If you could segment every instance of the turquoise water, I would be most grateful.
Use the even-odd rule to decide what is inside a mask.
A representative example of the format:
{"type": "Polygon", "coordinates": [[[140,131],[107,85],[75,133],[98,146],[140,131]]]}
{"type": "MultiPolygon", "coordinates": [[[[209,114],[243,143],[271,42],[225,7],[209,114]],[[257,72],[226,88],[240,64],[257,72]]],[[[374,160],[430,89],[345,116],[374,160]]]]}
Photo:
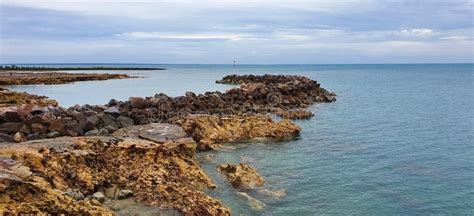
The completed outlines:
{"type": "MultiPolygon", "coordinates": [[[[337,102],[328,104],[316,104],[309,108],[317,115],[311,120],[295,122],[303,128],[300,139],[281,143],[251,143],[233,144],[235,149],[211,152],[215,158],[211,163],[203,159],[202,164],[218,185],[217,190],[208,192],[214,197],[218,197],[238,215],[316,215],[430,215],[435,214],[474,215],[474,64],[421,64],[412,65],[238,65],[235,73],[251,73],[302,74],[318,81],[327,89],[338,93],[337,102]],[[246,200],[238,195],[214,169],[218,163],[246,162],[257,168],[267,180],[266,188],[273,190],[284,190],[287,195],[281,198],[270,197],[255,191],[245,191],[266,205],[263,211],[252,210],[246,200]]],[[[232,65],[152,65],[167,67],[165,71],[128,72],[143,77],[137,79],[96,81],[54,86],[37,85],[16,87],[12,89],[50,96],[66,107],[77,103],[104,104],[111,98],[126,99],[130,96],[149,96],[161,91],[174,96],[181,95],[189,89],[200,93],[210,90],[225,90],[231,86],[214,84],[214,80],[232,72],[232,65]]],[[[209,153],[199,154],[200,158],[209,153]]]]}

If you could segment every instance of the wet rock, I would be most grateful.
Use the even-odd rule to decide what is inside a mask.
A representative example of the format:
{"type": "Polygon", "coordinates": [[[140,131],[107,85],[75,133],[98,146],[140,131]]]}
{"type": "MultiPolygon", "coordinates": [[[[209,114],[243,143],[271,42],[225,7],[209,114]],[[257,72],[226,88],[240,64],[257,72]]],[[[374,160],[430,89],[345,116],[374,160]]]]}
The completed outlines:
{"type": "Polygon", "coordinates": [[[286,119],[309,119],[313,117],[314,115],[312,112],[300,109],[295,109],[297,110],[293,110],[285,111],[281,110],[277,112],[276,111],[276,115],[286,119]]]}
{"type": "Polygon", "coordinates": [[[265,181],[261,175],[253,168],[245,164],[239,163],[241,164],[222,164],[217,167],[218,171],[224,175],[234,188],[238,188],[251,189],[260,186],[264,185],[265,181]]]}

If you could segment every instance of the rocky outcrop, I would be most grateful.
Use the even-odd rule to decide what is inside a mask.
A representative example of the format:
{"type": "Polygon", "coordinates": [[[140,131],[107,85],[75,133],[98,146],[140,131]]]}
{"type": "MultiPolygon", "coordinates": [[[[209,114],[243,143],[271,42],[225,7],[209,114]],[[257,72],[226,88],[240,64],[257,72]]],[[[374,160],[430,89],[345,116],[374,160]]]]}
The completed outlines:
{"type": "Polygon", "coordinates": [[[139,201],[151,205],[176,209],[185,215],[230,215],[229,209],[225,208],[219,201],[204,194],[200,189],[216,187],[200,167],[195,158],[196,143],[191,138],[181,138],[179,134],[172,139],[165,139],[158,134],[169,137],[158,128],[155,135],[151,132],[137,132],[148,135],[154,139],[138,139],[132,136],[122,136],[117,131],[117,137],[67,137],[44,140],[30,141],[19,144],[5,144],[0,147],[2,170],[0,177],[5,182],[5,173],[12,173],[16,175],[19,182],[29,182],[24,184],[2,184],[2,190],[9,192],[0,194],[0,202],[1,210],[7,214],[19,212],[33,213],[37,211],[47,213],[84,214],[88,215],[110,213],[98,204],[97,192],[107,195],[111,187],[126,189],[132,191],[134,198],[139,201]],[[13,198],[14,191],[24,191],[25,196],[20,198],[13,198]],[[73,208],[76,212],[68,210],[69,203],[73,206],[81,206],[81,208],[73,208]],[[42,201],[42,196],[46,200],[54,201],[57,205],[42,201]],[[21,169],[15,168],[12,164],[20,164],[21,169]],[[42,185],[39,189],[31,190],[37,185],[42,185]],[[31,175],[18,175],[25,171],[31,175]],[[74,197],[65,197],[66,193],[74,197]],[[28,210],[25,206],[35,210],[28,210]],[[51,204],[50,208],[44,207],[51,204]]]}
{"type": "Polygon", "coordinates": [[[224,116],[208,115],[193,115],[180,122],[181,125],[187,133],[191,135],[198,144],[198,149],[203,150],[209,150],[218,148],[220,143],[244,141],[256,138],[267,138],[277,140],[282,140],[298,136],[301,128],[287,120],[283,120],[280,122],[274,122],[269,116],[259,115],[224,116]]]}
{"type": "Polygon", "coordinates": [[[20,105],[25,104],[36,104],[39,106],[49,106],[47,105],[57,106],[57,102],[44,96],[39,96],[30,94],[23,92],[18,92],[7,90],[9,89],[0,88],[0,108],[3,107],[7,107],[20,105]]]}
{"type": "Polygon", "coordinates": [[[13,72],[8,72],[0,73],[0,85],[18,85],[41,84],[61,84],[74,82],[81,81],[104,80],[113,79],[119,79],[132,78],[128,75],[124,74],[109,74],[77,73],[48,72],[33,73],[31,72],[13,72]]]}
{"type": "Polygon", "coordinates": [[[245,189],[250,189],[254,188],[258,186],[264,186],[265,181],[261,175],[253,168],[246,164],[241,163],[239,164],[222,164],[217,167],[218,171],[224,175],[234,188],[245,189]]]}

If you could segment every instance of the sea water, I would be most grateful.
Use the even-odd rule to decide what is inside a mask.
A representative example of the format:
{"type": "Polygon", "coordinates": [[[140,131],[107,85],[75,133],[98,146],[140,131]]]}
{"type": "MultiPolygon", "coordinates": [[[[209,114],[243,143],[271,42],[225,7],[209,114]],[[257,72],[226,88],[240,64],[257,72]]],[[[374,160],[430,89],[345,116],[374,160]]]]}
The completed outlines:
{"type": "MultiPolygon", "coordinates": [[[[219,187],[205,192],[219,199],[237,215],[405,215],[409,214],[426,215],[437,214],[474,215],[474,64],[312,65],[239,65],[234,69],[232,65],[179,65],[79,64],[70,66],[165,67],[165,71],[106,71],[134,75],[140,78],[116,80],[81,82],[59,85],[9,86],[13,90],[48,96],[59,101],[62,106],[71,106],[75,104],[106,104],[111,98],[126,100],[131,96],[151,96],[161,91],[171,96],[183,95],[187,90],[202,93],[215,90],[224,91],[233,86],[217,84],[213,82],[230,73],[247,74],[294,74],[303,75],[318,81],[326,89],[337,93],[337,102],[316,104],[308,108],[317,115],[309,120],[295,121],[303,128],[299,139],[283,142],[254,142],[230,144],[222,151],[214,151],[197,154],[202,165],[219,187]],[[246,191],[233,189],[216,170],[217,164],[245,162],[256,168],[266,179],[265,191],[277,192],[277,196],[270,196],[261,189],[246,191]],[[237,192],[244,192],[265,206],[260,210],[253,209],[251,203],[237,192]],[[208,154],[214,157],[212,161],[205,160],[208,154]]],[[[40,65],[61,67],[66,65],[40,65]]]]}

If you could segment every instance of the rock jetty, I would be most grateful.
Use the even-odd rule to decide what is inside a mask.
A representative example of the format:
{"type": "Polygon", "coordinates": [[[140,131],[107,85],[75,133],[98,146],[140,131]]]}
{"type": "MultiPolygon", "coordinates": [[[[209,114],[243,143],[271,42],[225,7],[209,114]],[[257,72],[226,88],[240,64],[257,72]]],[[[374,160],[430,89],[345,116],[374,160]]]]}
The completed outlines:
{"type": "Polygon", "coordinates": [[[232,75],[224,78],[220,83],[238,83],[245,82],[238,88],[232,88],[224,93],[218,92],[208,92],[198,95],[192,92],[186,92],[185,96],[171,97],[162,93],[149,97],[130,97],[128,101],[122,101],[112,100],[107,104],[99,106],[77,105],[66,109],[46,103],[30,103],[15,107],[0,108],[0,142],[14,141],[16,135],[17,141],[30,140],[45,138],[51,138],[60,136],[105,135],[112,133],[120,128],[133,125],[142,125],[152,123],[175,123],[189,115],[195,114],[222,115],[266,114],[273,113],[284,117],[305,119],[314,115],[308,111],[291,111],[297,109],[303,109],[316,102],[331,102],[335,100],[335,95],[320,87],[317,82],[301,76],[268,75],[258,76],[242,76],[232,75]]]}

